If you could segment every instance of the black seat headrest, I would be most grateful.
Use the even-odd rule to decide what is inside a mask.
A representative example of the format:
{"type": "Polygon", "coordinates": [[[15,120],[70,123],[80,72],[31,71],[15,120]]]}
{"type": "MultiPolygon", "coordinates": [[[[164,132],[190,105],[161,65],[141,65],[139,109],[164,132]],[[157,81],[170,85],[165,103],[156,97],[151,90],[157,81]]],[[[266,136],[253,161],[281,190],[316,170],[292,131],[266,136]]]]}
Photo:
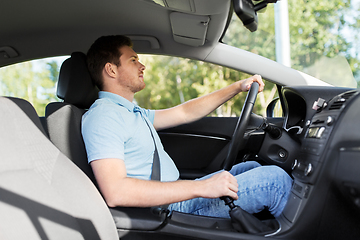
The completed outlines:
{"type": "Polygon", "coordinates": [[[91,77],[87,67],[86,59],[86,55],[81,52],[73,52],[70,58],[66,59],[63,63],[60,69],[58,84],[57,89],[57,96],[65,102],[72,104],[80,108],[88,109],[94,101],[98,98],[98,94],[99,90],[94,84],[91,77]]]}

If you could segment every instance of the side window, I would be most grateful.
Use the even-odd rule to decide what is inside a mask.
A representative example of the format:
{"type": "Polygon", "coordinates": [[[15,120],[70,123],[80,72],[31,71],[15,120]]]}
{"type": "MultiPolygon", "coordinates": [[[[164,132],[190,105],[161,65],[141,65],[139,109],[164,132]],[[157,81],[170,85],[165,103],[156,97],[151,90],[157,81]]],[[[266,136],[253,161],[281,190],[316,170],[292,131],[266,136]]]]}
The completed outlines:
{"type": "MultiPolygon", "coordinates": [[[[238,80],[248,78],[250,75],[224,67],[199,61],[174,57],[147,55],[140,55],[140,61],[147,67],[144,73],[146,88],[135,95],[136,103],[143,107],[154,109],[162,109],[172,107],[194,98],[204,95],[229,85],[238,80]]],[[[269,81],[264,80],[265,84],[265,90],[259,94],[254,108],[254,112],[262,116],[266,116],[266,107],[277,94],[277,86],[269,81]]],[[[210,116],[226,117],[233,116],[239,116],[247,94],[240,94],[217,109],[210,116]]]]}
{"type": "Polygon", "coordinates": [[[0,68],[0,95],[5,96],[19,97],[27,100],[32,103],[39,116],[44,116],[45,112],[45,107],[49,102],[58,101],[56,94],[56,83],[58,79],[59,70],[62,62],[69,57],[58,57],[54,58],[50,58],[30,61],[16,64],[0,68]]]}
{"type": "MultiPolygon", "coordinates": [[[[194,98],[204,95],[229,85],[238,80],[249,77],[251,75],[227,68],[212,64],[194,60],[172,57],[153,55],[140,55],[141,62],[146,66],[145,75],[146,88],[135,95],[135,100],[141,107],[153,109],[162,109],[172,107],[194,98]]],[[[0,69],[0,95],[17,97],[26,99],[33,104],[39,116],[44,116],[45,112],[45,107],[49,102],[60,101],[56,96],[56,85],[61,64],[68,56],[50,58],[25,62],[1,68],[0,69]]],[[[239,116],[247,94],[240,94],[229,101],[214,111],[210,116],[224,117],[235,116],[239,116]]],[[[273,98],[278,96],[275,84],[265,80],[265,90],[258,95],[256,103],[254,107],[254,112],[262,116],[266,116],[266,108],[273,98]]]]}

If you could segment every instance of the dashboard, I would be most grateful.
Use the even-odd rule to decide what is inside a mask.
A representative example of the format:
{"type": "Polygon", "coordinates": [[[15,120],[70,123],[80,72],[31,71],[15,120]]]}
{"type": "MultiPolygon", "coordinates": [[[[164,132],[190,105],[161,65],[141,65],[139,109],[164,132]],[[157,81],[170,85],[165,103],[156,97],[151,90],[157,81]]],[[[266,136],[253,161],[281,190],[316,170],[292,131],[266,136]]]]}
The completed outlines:
{"type": "Polygon", "coordinates": [[[278,145],[288,153],[289,158],[283,160],[283,165],[289,166],[291,162],[291,174],[294,179],[291,195],[287,205],[280,219],[282,235],[286,236],[286,231],[296,224],[300,236],[304,237],[304,232],[309,234],[307,239],[313,239],[321,235],[324,239],[345,238],[347,234],[351,236],[360,236],[359,224],[360,208],[360,128],[359,124],[360,110],[360,95],[358,90],[346,88],[328,87],[285,87],[282,91],[281,96],[284,106],[285,120],[283,126],[284,135],[288,135],[287,141],[277,142],[273,140],[269,145],[278,145]],[[295,127],[298,131],[289,131],[295,127]]]}

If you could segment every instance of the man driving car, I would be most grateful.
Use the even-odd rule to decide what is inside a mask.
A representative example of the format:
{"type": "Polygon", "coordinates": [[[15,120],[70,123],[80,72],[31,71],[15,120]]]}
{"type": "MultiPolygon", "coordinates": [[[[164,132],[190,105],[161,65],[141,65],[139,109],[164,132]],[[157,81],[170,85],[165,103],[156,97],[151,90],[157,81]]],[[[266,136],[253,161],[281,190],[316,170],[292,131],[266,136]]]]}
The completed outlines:
{"type": "Polygon", "coordinates": [[[241,92],[248,91],[253,82],[259,83],[259,92],[265,87],[260,75],[256,75],[236,82],[224,88],[202,97],[194,99],[172,108],[160,110],[150,110],[142,108],[133,103],[134,94],[145,88],[144,76],[145,66],[139,61],[139,57],[133,49],[131,40],[124,36],[104,36],[96,40],[90,48],[87,55],[88,67],[94,81],[100,90],[99,98],[83,116],[82,125],[82,132],[90,164],[101,192],[109,206],[148,207],[169,204],[169,209],[187,213],[218,217],[229,217],[228,209],[219,197],[228,196],[236,200],[235,203],[249,213],[255,213],[267,208],[276,217],[280,215],[286,204],[292,184],[292,180],[286,172],[277,166],[262,166],[255,162],[247,162],[235,165],[230,171],[220,171],[196,180],[179,180],[179,172],[171,158],[165,151],[156,131],[195,121],[207,115],[224,103],[241,92]],[[151,180],[154,154],[156,148],[159,156],[161,181],[151,180]]]}

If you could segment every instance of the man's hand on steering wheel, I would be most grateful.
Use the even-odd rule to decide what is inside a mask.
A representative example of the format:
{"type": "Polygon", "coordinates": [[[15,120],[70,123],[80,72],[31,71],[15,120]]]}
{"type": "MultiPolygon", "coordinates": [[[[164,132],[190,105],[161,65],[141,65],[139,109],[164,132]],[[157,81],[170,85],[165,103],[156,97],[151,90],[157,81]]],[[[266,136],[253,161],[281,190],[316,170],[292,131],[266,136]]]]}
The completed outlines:
{"type": "Polygon", "coordinates": [[[259,88],[258,92],[259,92],[263,91],[265,85],[263,81],[261,76],[256,74],[246,79],[239,81],[240,85],[240,88],[242,92],[249,91],[250,88],[252,83],[255,82],[257,82],[259,84],[259,88]]]}

